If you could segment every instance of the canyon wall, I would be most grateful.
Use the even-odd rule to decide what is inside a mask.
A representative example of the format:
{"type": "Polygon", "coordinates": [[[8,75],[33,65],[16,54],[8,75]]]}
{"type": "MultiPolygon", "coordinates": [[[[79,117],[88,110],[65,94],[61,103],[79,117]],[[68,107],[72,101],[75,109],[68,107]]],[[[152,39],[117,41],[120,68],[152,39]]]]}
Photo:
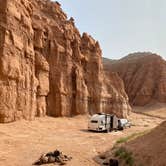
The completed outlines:
{"type": "Polygon", "coordinates": [[[155,102],[166,102],[166,61],[161,57],[158,55],[149,52],[145,52],[141,53],[139,52],[137,53],[129,54],[129,55],[119,60],[114,60],[104,59],[103,61],[104,67],[106,72],[112,71],[117,72],[124,82],[125,86],[126,93],[128,94],[130,103],[133,105],[143,106],[150,103],[155,102]]]}
{"type": "Polygon", "coordinates": [[[115,74],[110,72],[107,76],[104,73],[102,63],[102,52],[98,42],[94,40],[91,36],[86,33],[80,34],[78,30],[75,26],[73,18],[68,19],[66,15],[62,10],[59,2],[52,2],[48,0],[0,0],[0,59],[0,122],[9,122],[24,118],[30,120],[37,116],[41,117],[47,115],[56,117],[59,116],[71,116],[88,113],[92,114],[98,112],[116,113],[119,117],[125,117],[129,114],[130,108],[128,102],[128,98],[125,92],[122,80],[115,74]]]}

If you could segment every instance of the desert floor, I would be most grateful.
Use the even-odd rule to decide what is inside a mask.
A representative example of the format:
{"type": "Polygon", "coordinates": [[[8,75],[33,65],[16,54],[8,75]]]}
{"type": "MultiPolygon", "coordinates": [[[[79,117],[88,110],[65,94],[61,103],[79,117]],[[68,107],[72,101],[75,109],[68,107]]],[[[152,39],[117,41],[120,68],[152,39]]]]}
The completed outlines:
{"type": "MultiPolygon", "coordinates": [[[[39,158],[41,154],[57,149],[61,151],[65,154],[72,157],[72,160],[67,162],[67,166],[97,166],[98,164],[93,160],[95,157],[111,148],[119,138],[124,137],[130,135],[134,133],[141,132],[153,128],[159,124],[166,119],[166,105],[160,104],[154,107],[151,106],[144,108],[137,107],[132,109],[137,113],[131,113],[130,119],[133,125],[131,128],[126,129],[122,131],[106,133],[101,133],[91,132],[87,131],[88,116],[79,116],[72,118],[50,118],[52,117],[39,118],[33,121],[24,121],[24,120],[8,124],[0,124],[0,166],[31,166],[33,162],[39,158]]],[[[52,166],[55,164],[50,164],[52,166]]]]}

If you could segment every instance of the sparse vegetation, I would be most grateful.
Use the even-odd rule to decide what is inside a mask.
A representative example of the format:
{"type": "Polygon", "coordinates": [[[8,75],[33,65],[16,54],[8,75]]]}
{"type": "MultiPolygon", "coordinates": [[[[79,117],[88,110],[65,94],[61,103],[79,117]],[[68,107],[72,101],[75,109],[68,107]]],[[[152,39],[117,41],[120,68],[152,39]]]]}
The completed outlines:
{"type": "Polygon", "coordinates": [[[128,152],[124,147],[119,147],[121,148],[118,148],[115,152],[114,156],[120,158],[118,159],[124,160],[125,164],[129,166],[133,166],[134,164],[134,159],[132,155],[132,152],[128,152]]]}
{"type": "Polygon", "coordinates": [[[146,134],[151,130],[147,130],[142,132],[136,133],[134,133],[126,137],[121,137],[123,138],[118,139],[113,147],[114,151],[114,156],[119,158],[120,160],[124,161],[126,165],[131,166],[135,165],[134,164],[134,159],[132,153],[133,152],[128,152],[125,147],[119,146],[122,144],[130,141],[146,134]]]}
{"type": "Polygon", "coordinates": [[[137,138],[146,134],[150,131],[148,130],[145,131],[137,133],[134,133],[126,137],[123,137],[118,140],[117,140],[115,145],[127,142],[137,138]]]}

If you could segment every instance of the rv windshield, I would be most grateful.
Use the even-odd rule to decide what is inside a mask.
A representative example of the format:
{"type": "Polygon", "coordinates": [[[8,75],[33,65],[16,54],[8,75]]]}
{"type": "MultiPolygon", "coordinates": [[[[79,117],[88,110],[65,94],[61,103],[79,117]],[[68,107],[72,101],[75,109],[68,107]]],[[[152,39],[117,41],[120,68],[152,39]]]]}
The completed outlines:
{"type": "Polygon", "coordinates": [[[98,123],[98,121],[96,120],[91,120],[91,123],[98,123]]]}

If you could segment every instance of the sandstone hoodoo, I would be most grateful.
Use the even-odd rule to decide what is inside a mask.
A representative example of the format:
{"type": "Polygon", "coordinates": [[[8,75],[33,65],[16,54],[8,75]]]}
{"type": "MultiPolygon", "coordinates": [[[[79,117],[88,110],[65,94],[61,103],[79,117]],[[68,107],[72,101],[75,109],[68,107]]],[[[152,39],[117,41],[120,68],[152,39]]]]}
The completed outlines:
{"type": "Polygon", "coordinates": [[[66,15],[62,10],[59,2],[52,2],[48,0],[0,0],[0,86],[0,122],[9,122],[24,118],[25,119],[34,119],[35,116],[42,116],[46,115],[57,116],[70,116],[79,114],[101,112],[113,112],[122,117],[127,116],[130,110],[128,102],[128,98],[124,90],[123,83],[121,79],[115,74],[111,73],[106,77],[104,74],[101,57],[102,53],[98,42],[94,40],[91,36],[85,33],[81,35],[75,26],[73,18],[68,19],[66,15]]]}
{"type": "Polygon", "coordinates": [[[131,54],[119,60],[113,60],[105,59],[103,60],[104,68],[106,72],[112,71],[118,73],[124,82],[125,86],[126,93],[128,94],[130,103],[134,105],[143,106],[152,102],[166,102],[166,61],[163,59],[158,55],[149,52],[146,52],[142,53],[137,53],[131,54]]]}

